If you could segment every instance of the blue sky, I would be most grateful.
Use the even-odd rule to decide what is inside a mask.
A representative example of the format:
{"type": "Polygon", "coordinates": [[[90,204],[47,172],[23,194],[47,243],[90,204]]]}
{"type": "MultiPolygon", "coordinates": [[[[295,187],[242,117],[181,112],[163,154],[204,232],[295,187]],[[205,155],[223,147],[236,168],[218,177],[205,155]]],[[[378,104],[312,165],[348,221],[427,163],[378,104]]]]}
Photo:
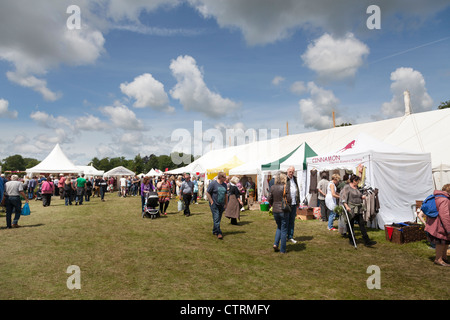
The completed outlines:
{"type": "Polygon", "coordinates": [[[448,57],[450,46],[450,4],[446,1],[356,1],[248,0],[244,1],[184,0],[144,0],[61,1],[39,0],[34,7],[24,0],[0,3],[0,159],[17,153],[42,160],[57,142],[76,164],[83,165],[93,158],[124,156],[131,159],[136,155],[169,154],[177,143],[170,138],[177,128],[193,133],[194,121],[201,121],[203,131],[214,130],[224,133],[226,129],[278,129],[281,136],[286,134],[287,121],[290,134],[330,128],[332,111],[336,112],[337,122],[361,123],[403,115],[403,90],[410,90],[414,113],[433,110],[443,101],[450,100],[450,65],[448,57]],[[366,13],[367,6],[377,4],[381,13],[381,29],[369,30],[365,22],[372,15],[366,13]],[[72,16],[65,11],[71,4],[80,7],[81,29],[69,30],[65,22],[72,16]]]}

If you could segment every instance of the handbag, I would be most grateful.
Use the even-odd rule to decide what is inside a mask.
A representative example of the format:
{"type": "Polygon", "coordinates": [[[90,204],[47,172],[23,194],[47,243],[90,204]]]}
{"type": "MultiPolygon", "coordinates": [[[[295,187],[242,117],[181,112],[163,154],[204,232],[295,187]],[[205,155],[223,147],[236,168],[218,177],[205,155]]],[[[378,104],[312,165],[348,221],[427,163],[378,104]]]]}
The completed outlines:
{"type": "Polygon", "coordinates": [[[30,209],[28,202],[27,204],[26,202],[21,211],[21,215],[25,216],[29,216],[31,212],[30,209]]]}
{"type": "Polygon", "coordinates": [[[283,212],[286,213],[290,213],[291,211],[291,207],[288,203],[286,196],[286,192],[285,191],[286,187],[284,186],[283,196],[282,201],[281,207],[283,212]]]}

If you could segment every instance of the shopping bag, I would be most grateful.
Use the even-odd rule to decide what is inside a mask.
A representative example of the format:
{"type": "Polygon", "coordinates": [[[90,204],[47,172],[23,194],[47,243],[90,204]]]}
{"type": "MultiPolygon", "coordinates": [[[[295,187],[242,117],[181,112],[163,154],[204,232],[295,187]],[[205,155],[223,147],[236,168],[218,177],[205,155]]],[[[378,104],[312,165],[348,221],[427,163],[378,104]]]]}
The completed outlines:
{"type": "Polygon", "coordinates": [[[180,200],[178,202],[178,211],[183,211],[184,209],[184,202],[180,200]]]}
{"type": "Polygon", "coordinates": [[[28,202],[27,204],[26,202],[21,211],[21,215],[25,216],[29,216],[31,212],[29,206],[28,202]]]}

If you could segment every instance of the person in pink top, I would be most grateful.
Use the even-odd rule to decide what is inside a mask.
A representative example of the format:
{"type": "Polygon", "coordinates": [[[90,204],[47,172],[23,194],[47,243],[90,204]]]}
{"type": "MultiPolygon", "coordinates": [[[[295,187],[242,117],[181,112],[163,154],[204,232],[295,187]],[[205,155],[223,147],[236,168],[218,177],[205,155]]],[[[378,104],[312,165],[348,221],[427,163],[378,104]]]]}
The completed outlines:
{"type": "Polygon", "coordinates": [[[434,192],[434,196],[441,195],[441,197],[435,197],[436,205],[439,214],[434,218],[427,216],[421,211],[418,215],[421,221],[425,223],[425,230],[427,233],[428,238],[431,243],[435,244],[436,248],[436,255],[434,263],[441,266],[450,267],[450,262],[448,261],[447,252],[450,242],[450,184],[443,185],[442,191],[438,190],[434,192]],[[426,221],[423,220],[425,216],[426,221]]]}
{"type": "Polygon", "coordinates": [[[60,174],[60,178],[58,182],[58,186],[59,190],[60,199],[64,199],[64,193],[65,179],[66,179],[64,175],[62,174],[60,174]]]}

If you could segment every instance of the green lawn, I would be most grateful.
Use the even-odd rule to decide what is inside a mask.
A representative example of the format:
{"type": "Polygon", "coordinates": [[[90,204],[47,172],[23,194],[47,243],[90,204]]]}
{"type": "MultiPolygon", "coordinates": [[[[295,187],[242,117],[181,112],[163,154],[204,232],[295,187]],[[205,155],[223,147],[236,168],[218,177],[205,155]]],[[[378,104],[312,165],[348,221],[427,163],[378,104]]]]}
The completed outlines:
{"type": "Polygon", "coordinates": [[[372,249],[361,245],[356,250],[336,232],[328,231],[325,223],[316,220],[296,222],[295,238],[298,244],[288,244],[288,254],[273,253],[272,247],[276,224],[267,212],[247,211],[242,213],[240,226],[231,225],[226,217],[222,219],[223,241],[212,236],[212,216],[205,202],[191,206],[192,215],[188,218],[176,211],[176,200],[171,201],[167,216],[152,220],[140,216],[140,197],[119,198],[116,194],[108,194],[105,203],[96,198],[81,206],[67,206],[55,196],[51,206],[44,208],[40,201],[31,201],[31,217],[21,217],[19,229],[6,229],[5,213],[0,213],[0,299],[48,299],[53,300],[90,299],[216,300],[364,299],[450,299],[450,269],[433,265],[434,252],[423,242],[400,245],[388,243],[382,230],[370,230],[369,236],[378,242],[372,249]],[[65,272],[70,265],[80,266],[81,274],[81,290],[68,290],[66,282],[71,275],[65,272]],[[369,276],[366,269],[373,264],[381,268],[381,289],[368,290],[366,282],[369,276]]]}

